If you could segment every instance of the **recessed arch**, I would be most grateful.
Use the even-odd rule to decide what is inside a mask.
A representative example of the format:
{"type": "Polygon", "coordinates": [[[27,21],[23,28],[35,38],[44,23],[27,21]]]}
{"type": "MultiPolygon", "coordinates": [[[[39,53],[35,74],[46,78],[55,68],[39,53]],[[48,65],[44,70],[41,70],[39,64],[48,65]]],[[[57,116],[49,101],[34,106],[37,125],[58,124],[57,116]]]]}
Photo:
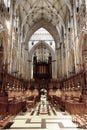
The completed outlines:
{"type": "Polygon", "coordinates": [[[35,45],[33,46],[29,53],[29,59],[31,62],[33,54],[36,48],[41,44],[45,45],[47,49],[51,52],[52,58],[52,60],[56,60],[55,57],[55,53],[53,49],[45,42],[41,41],[40,41],[35,45]]]}
{"type": "Polygon", "coordinates": [[[32,25],[32,27],[27,33],[25,40],[25,42],[26,46],[25,44],[26,48],[28,47],[28,43],[33,33],[37,30],[42,27],[48,31],[52,36],[56,44],[55,47],[57,47],[59,42],[59,38],[60,40],[58,32],[55,26],[54,26],[46,20],[44,19],[39,20],[33,27],[32,25]]]}
{"type": "Polygon", "coordinates": [[[34,52],[37,47],[41,44],[45,45],[50,52],[51,52],[52,58],[52,78],[55,78],[57,75],[56,66],[55,68],[56,64],[56,60],[57,62],[56,55],[56,54],[52,48],[45,42],[42,43],[42,41],[40,41],[35,45],[34,46],[31,50],[29,54],[29,58],[30,68],[31,68],[29,73],[30,73],[32,79],[33,75],[32,76],[33,72],[33,66],[32,68],[33,64],[33,58],[32,57],[34,52]]]}
{"type": "Polygon", "coordinates": [[[32,35],[28,44],[29,52],[32,48],[32,47],[40,41],[42,42],[46,42],[54,51],[55,49],[55,43],[53,38],[51,34],[45,29],[41,27],[41,28],[35,31],[33,35],[32,35]]]}
{"type": "Polygon", "coordinates": [[[71,4],[69,0],[65,0],[65,2],[69,10],[71,15],[72,15],[72,9],[71,4]]]}

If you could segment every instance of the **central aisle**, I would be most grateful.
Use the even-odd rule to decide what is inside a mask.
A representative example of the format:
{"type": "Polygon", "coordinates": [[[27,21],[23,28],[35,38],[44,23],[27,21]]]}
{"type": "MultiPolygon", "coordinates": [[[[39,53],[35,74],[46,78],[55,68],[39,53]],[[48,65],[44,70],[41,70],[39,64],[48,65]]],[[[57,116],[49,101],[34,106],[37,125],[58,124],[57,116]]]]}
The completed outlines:
{"type": "Polygon", "coordinates": [[[48,104],[47,103],[46,109],[47,107],[47,112],[43,114],[44,113],[40,113],[41,106],[40,102],[39,104],[37,104],[35,108],[30,110],[26,110],[28,111],[24,113],[22,112],[16,116],[12,122],[13,122],[9,129],[7,130],[26,130],[24,129],[33,130],[54,130],[52,129],[56,130],[60,130],[63,129],[61,130],[67,129],[72,130],[70,129],[75,130],[77,130],[76,126],[72,121],[72,119],[70,115],[66,112],[57,111],[52,107],[48,104]]]}

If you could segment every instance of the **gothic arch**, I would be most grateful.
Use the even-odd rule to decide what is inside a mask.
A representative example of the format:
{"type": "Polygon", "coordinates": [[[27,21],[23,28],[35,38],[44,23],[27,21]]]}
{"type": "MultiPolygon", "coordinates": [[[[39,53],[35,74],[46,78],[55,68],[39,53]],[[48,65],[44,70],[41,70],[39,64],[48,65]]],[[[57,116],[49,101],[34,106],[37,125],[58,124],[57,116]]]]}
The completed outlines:
{"type": "MultiPolygon", "coordinates": [[[[49,50],[50,50],[52,57],[52,76],[53,78],[57,77],[57,71],[56,66],[57,68],[56,63],[57,58],[56,60],[56,55],[52,48],[46,43],[44,41],[43,43],[48,49],[49,50]]],[[[38,46],[43,42],[39,41],[31,50],[29,53],[29,57],[30,55],[29,60],[30,66],[31,70],[30,68],[31,71],[29,72],[31,76],[32,79],[33,75],[32,77],[33,71],[32,69],[34,68],[32,67],[33,65],[32,56],[34,51],[36,48],[38,46]]]]}
{"type": "Polygon", "coordinates": [[[25,42],[26,46],[25,44],[26,48],[28,47],[28,43],[30,39],[30,38],[35,31],[42,27],[46,29],[52,36],[53,37],[56,44],[56,47],[59,42],[59,35],[57,30],[55,26],[54,26],[46,20],[45,19],[41,19],[33,26],[32,27],[27,33],[25,40],[25,42]]]}
{"type": "Polygon", "coordinates": [[[52,60],[56,60],[55,57],[55,53],[51,47],[45,42],[39,41],[35,46],[34,44],[34,48],[33,46],[29,53],[29,60],[31,61],[32,60],[32,56],[36,48],[41,44],[45,45],[47,49],[51,52],[52,58],[52,60]]]}

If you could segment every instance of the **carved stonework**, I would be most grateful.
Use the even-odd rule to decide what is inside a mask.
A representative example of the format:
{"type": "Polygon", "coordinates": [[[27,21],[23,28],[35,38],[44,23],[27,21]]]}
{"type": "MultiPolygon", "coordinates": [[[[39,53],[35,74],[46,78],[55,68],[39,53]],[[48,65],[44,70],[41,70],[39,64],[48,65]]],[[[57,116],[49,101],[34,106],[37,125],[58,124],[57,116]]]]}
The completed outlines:
{"type": "Polygon", "coordinates": [[[87,15],[86,10],[86,6],[84,2],[83,2],[77,15],[77,21],[78,29],[77,27],[78,35],[80,31],[81,33],[82,28],[83,28],[86,21],[86,13],[87,15]]]}
{"type": "Polygon", "coordinates": [[[83,50],[83,59],[84,65],[87,61],[87,49],[83,50]]]}
{"type": "Polygon", "coordinates": [[[84,63],[86,63],[87,61],[87,55],[85,55],[84,58],[84,63]]]}

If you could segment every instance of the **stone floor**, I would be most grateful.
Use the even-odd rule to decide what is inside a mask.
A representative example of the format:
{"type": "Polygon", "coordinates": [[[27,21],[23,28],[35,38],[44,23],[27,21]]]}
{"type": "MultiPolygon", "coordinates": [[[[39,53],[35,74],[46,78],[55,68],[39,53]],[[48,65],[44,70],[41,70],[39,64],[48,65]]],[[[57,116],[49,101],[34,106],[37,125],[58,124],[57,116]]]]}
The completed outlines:
{"type": "Polygon", "coordinates": [[[22,113],[24,112],[19,113],[10,123],[9,127],[5,128],[5,130],[28,130],[26,129],[31,130],[79,130],[76,125],[76,123],[75,125],[72,121],[72,119],[71,115],[70,115],[66,112],[61,112],[60,110],[56,110],[53,108],[48,104],[47,109],[47,113],[40,113],[40,104],[36,104],[38,105],[33,109],[29,110],[26,111],[28,112],[22,113]]]}

